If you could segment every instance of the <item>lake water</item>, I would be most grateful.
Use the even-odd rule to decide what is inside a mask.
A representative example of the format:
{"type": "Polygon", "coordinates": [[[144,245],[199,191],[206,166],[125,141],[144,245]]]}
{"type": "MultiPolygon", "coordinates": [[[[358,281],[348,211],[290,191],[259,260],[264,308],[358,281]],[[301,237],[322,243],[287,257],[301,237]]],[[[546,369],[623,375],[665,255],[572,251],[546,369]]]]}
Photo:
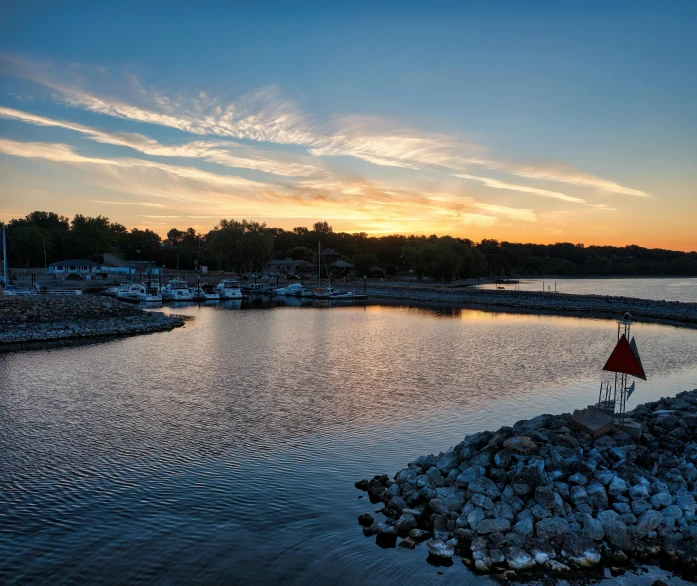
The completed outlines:
{"type": "MultiPolygon", "coordinates": [[[[445,450],[475,431],[497,428],[545,412],[566,412],[596,400],[603,362],[615,344],[616,323],[602,320],[381,306],[240,309],[241,305],[224,305],[163,309],[195,317],[181,330],[95,344],[0,355],[0,583],[191,583],[480,584],[489,580],[470,573],[457,557],[452,567],[436,568],[426,563],[426,547],[382,549],[362,534],[355,517],[375,510],[352,483],[380,472],[392,474],[420,455],[445,450]]],[[[637,383],[632,405],[697,387],[697,331],[637,323],[633,327],[649,380],[637,383]]],[[[624,577],[622,584],[650,584],[645,575],[624,577]]]]}
{"type": "MultiPolygon", "coordinates": [[[[519,289],[527,291],[542,291],[544,285],[544,290],[554,291],[556,286],[557,290],[562,293],[607,295],[671,301],[697,302],[697,278],[609,278],[605,279],[583,278],[552,278],[542,279],[525,279],[520,282],[519,289]]],[[[481,287],[491,289],[496,288],[496,284],[488,284],[481,287]]],[[[514,285],[502,285],[508,289],[513,289],[514,285]]]]}

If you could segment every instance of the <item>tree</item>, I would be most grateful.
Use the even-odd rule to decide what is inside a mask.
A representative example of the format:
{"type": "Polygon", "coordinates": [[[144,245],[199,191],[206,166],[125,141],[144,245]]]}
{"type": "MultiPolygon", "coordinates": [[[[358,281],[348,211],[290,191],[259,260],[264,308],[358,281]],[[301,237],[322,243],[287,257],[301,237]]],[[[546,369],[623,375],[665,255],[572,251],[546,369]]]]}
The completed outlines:
{"type": "Polygon", "coordinates": [[[320,222],[313,223],[313,231],[314,231],[320,234],[329,234],[333,233],[333,228],[325,221],[320,222]]]}
{"type": "Polygon", "coordinates": [[[315,259],[315,252],[311,249],[307,247],[303,246],[297,246],[288,251],[287,256],[294,260],[304,260],[308,262],[313,263],[315,259]]]}
{"type": "Polygon", "coordinates": [[[363,254],[360,254],[353,257],[353,263],[355,268],[356,274],[360,277],[367,275],[370,269],[379,265],[378,257],[373,253],[367,253],[363,254]]]}

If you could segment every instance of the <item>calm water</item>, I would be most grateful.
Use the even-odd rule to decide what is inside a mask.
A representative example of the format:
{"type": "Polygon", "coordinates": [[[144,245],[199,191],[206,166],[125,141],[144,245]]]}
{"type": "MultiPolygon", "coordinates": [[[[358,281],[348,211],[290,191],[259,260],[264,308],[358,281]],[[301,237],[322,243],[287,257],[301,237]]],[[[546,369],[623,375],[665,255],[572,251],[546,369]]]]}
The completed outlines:
{"type": "MultiPolygon", "coordinates": [[[[164,309],[196,316],[184,329],[92,345],[0,355],[0,583],[279,583],[486,583],[456,560],[452,567],[438,569],[426,563],[426,550],[381,549],[362,535],[355,516],[376,509],[352,486],[355,480],[381,472],[392,474],[421,454],[445,450],[473,431],[496,428],[544,412],[566,412],[594,401],[601,378],[600,369],[614,342],[616,326],[610,321],[389,307],[239,309],[239,305],[164,309]]],[[[650,380],[638,384],[633,400],[641,402],[697,387],[697,331],[638,324],[633,329],[650,380]]],[[[622,579],[623,584],[647,584],[647,575],[622,579]]]]}
{"type": "MultiPolygon", "coordinates": [[[[557,290],[563,293],[611,295],[671,301],[697,302],[697,278],[642,278],[574,279],[550,278],[548,279],[525,279],[520,282],[520,290],[540,291],[545,290],[555,291],[555,282],[557,290]]],[[[491,284],[481,288],[495,288],[497,285],[491,284]]],[[[512,289],[514,285],[503,285],[508,289],[512,289]]]]}

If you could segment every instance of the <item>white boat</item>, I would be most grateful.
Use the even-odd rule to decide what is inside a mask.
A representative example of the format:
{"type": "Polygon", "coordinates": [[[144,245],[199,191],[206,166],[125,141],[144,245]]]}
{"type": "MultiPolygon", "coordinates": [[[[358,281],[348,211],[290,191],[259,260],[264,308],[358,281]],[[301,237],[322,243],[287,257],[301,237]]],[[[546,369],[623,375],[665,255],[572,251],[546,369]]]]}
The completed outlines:
{"type": "Polygon", "coordinates": [[[334,298],[338,293],[332,286],[328,286],[323,288],[319,287],[314,289],[313,290],[315,294],[315,298],[325,300],[334,298]]]}
{"type": "Polygon", "coordinates": [[[220,300],[220,296],[216,289],[212,285],[205,283],[206,284],[201,284],[194,288],[190,289],[193,299],[197,301],[216,301],[220,300]]]}
{"type": "Polygon", "coordinates": [[[181,279],[171,279],[168,283],[162,290],[162,299],[166,301],[192,301],[193,298],[185,280],[181,279]]]}
{"type": "Polygon", "coordinates": [[[261,283],[250,283],[242,286],[243,293],[257,294],[262,292],[265,289],[266,285],[261,283]]]}
{"type": "Polygon", "coordinates": [[[151,303],[155,303],[162,302],[162,296],[158,286],[151,283],[147,283],[140,286],[140,289],[138,293],[138,299],[140,302],[151,303]]]}
{"type": "Polygon", "coordinates": [[[215,289],[221,300],[227,300],[234,299],[241,300],[243,296],[241,290],[239,280],[224,279],[218,284],[215,289]]]}
{"type": "Polygon", "coordinates": [[[134,283],[127,283],[120,286],[115,293],[115,298],[126,301],[139,301],[138,296],[140,292],[141,285],[134,283]]]}
{"type": "Polygon", "coordinates": [[[297,283],[293,283],[283,288],[275,289],[276,295],[283,296],[301,296],[304,288],[301,284],[297,283]]]}

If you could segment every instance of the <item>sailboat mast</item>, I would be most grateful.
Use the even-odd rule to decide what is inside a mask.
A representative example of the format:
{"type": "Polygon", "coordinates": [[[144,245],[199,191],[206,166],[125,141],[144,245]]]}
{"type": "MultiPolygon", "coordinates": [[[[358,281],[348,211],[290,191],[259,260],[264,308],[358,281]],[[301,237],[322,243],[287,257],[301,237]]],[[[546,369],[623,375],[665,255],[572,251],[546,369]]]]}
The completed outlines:
{"type": "Polygon", "coordinates": [[[3,286],[6,287],[8,280],[8,272],[7,251],[6,228],[5,222],[3,223],[3,286]]]}
{"type": "Polygon", "coordinates": [[[318,288],[321,288],[321,242],[318,241],[318,288]]]}

